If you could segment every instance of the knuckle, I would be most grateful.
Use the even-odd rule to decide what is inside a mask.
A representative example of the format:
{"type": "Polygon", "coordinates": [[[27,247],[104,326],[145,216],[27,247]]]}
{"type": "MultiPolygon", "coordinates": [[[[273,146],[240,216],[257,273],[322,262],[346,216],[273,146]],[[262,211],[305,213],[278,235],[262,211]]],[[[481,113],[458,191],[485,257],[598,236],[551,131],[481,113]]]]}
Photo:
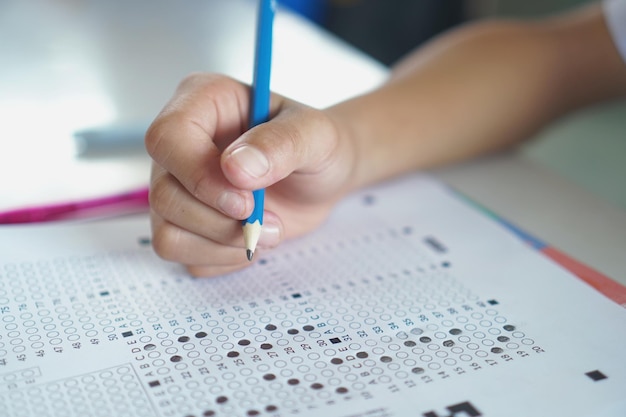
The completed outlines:
{"type": "Polygon", "coordinates": [[[192,72],[183,78],[178,85],[178,91],[183,91],[187,92],[194,91],[201,91],[207,88],[212,88],[224,84],[229,84],[236,81],[234,79],[225,75],[215,73],[197,72],[192,72]]]}
{"type": "Polygon", "coordinates": [[[158,154],[159,146],[163,137],[163,131],[162,126],[158,118],[150,125],[145,134],[144,141],[145,147],[148,154],[154,159],[158,154]]]}
{"type": "Polygon", "coordinates": [[[200,82],[207,78],[208,74],[200,72],[192,72],[190,73],[184,77],[182,79],[179,83],[179,88],[183,88],[196,85],[200,82]]]}
{"type": "Polygon", "coordinates": [[[305,164],[308,170],[320,170],[327,165],[329,161],[333,160],[338,144],[338,135],[333,124],[323,112],[314,109],[298,107],[290,110],[294,112],[273,131],[280,142],[280,148],[284,158],[295,163],[305,164]],[[307,120],[306,126],[304,129],[301,123],[291,123],[292,120],[307,120]]]}
{"type": "Polygon", "coordinates": [[[174,226],[164,223],[158,227],[153,231],[152,246],[156,254],[164,260],[173,261],[180,261],[180,253],[179,246],[181,234],[181,230],[174,226]]]}
{"type": "Polygon", "coordinates": [[[207,190],[211,190],[211,185],[206,177],[202,175],[198,174],[193,177],[190,182],[191,186],[189,190],[193,197],[202,201],[207,201],[207,190]]]}
{"type": "Polygon", "coordinates": [[[269,130],[267,137],[274,137],[277,143],[272,145],[272,148],[279,151],[281,159],[285,159],[285,163],[289,161],[294,162],[300,156],[303,142],[303,136],[298,127],[290,123],[282,123],[278,124],[268,124],[267,127],[269,130]]]}
{"type": "Polygon", "coordinates": [[[175,211],[177,202],[176,196],[177,192],[177,188],[172,184],[168,174],[160,176],[153,180],[150,188],[149,201],[151,208],[162,217],[167,218],[171,218],[171,214],[175,211]]]}

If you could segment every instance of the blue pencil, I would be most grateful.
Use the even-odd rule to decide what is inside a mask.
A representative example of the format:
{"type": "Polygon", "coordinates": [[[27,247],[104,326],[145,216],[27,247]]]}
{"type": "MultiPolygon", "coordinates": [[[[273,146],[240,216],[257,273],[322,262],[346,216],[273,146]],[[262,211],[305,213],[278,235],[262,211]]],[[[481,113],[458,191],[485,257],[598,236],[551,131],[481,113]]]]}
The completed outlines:
{"type": "MultiPolygon", "coordinates": [[[[272,49],[272,41],[273,23],[275,11],[275,0],[259,0],[254,71],[250,124],[250,128],[269,120],[270,92],[270,80],[272,49]]],[[[243,222],[243,232],[247,258],[251,261],[260,235],[263,222],[264,200],[264,188],[253,191],[255,207],[250,217],[243,222]]]]}

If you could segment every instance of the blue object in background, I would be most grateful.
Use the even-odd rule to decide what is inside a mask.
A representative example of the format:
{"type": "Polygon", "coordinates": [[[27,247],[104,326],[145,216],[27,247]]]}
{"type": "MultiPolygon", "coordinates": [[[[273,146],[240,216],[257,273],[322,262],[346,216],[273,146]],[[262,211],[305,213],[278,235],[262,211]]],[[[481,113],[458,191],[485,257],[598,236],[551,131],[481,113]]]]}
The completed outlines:
{"type": "Polygon", "coordinates": [[[325,20],[327,8],[325,0],[277,0],[279,4],[281,4],[287,7],[312,21],[323,26],[325,20]]]}

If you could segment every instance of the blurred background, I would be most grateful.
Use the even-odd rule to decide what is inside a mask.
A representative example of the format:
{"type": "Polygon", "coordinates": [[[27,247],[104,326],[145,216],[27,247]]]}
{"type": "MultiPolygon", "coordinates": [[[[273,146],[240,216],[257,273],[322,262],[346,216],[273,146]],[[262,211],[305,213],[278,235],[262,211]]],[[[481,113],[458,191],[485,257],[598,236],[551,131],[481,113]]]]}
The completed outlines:
{"type": "MultiPolygon", "coordinates": [[[[390,65],[409,51],[439,33],[469,20],[491,17],[531,18],[545,16],[591,2],[586,0],[385,0],[280,0],[284,5],[299,12],[366,53],[385,65],[390,65]]],[[[525,145],[522,151],[532,160],[537,161],[585,188],[626,210],[626,100],[619,103],[609,103],[582,110],[554,123],[525,145]],[[581,129],[594,133],[588,136],[577,134],[581,129]]]]}
{"type": "MultiPolygon", "coordinates": [[[[58,199],[79,198],[115,192],[122,187],[140,187],[146,183],[150,165],[143,149],[142,133],[173,92],[177,83],[192,71],[222,72],[250,82],[253,54],[255,0],[6,0],[0,0],[0,135],[0,209],[58,199]],[[143,154],[132,154],[125,149],[121,156],[90,158],[74,155],[76,132],[100,126],[137,132],[137,146],[143,154]]],[[[319,108],[362,91],[364,86],[374,86],[385,77],[385,67],[436,35],[466,21],[495,16],[527,18],[552,14],[586,2],[577,0],[278,0],[280,7],[297,13],[278,13],[272,89],[319,108]],[[335,35],[344,41],[335,43],[335,35]],[[352,59],[338,58],[347,54],[352,59]]],[[[523,154],[619,207],[626,210],[626,101],[592,107],[557,121],[524,145],[523,154]]]]}
{"type": "Polygon", "coordinates": [[[586,3],[588,0],[448,0],[444,1],[436,0],[277,0],[283,5],[297,12],[320,25],[388,66],[409,51],[438,33],[469,20],[495,16],[528,18],[546,15],[586,3]]]}

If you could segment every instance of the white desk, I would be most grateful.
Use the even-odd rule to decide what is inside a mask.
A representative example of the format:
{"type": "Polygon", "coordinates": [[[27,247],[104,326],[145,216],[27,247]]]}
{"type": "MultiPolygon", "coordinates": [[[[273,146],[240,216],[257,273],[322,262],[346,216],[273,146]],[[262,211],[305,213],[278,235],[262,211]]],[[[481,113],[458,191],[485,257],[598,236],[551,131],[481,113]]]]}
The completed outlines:
{"type": "MultiPolygon", "coordinates": [[[[0,175],[13,181],[2,181],[0,188],[0,209],[45,201],[98,195],[147,184],[150,160],[144,154],[113,158],[81,159],[75,157],[73,132],[84,128],[112,123],[149,123],[170,97],[181,78],[195,71],[222,72],[247,82],[251,82],[254,51],[255,0],[190,0],[183,3],[162,0],[129,2],[88,0],[78,1],[34,0],[0,2],[0,55],[5,63],[0,70],[0,175]]],[[[299,18],[287,13],[279,13],[276,19],[272,89],[315,106],[324,106],[367,89],[385,78],[385,69],[299,18]]]]}
{"type": "MultiPolygon", "coordinates": [[[[151,120],[169,97],[180,79],[192,71],[221,71],[245,81],[251,80],[255,15],[253,1],[240,0],[136,1],[14,1],[0,2],[0,53],[5,63],[0,70],[0,166],[0,209],[44,201],[98,195],[146,184],[149,173],[149,159],[144,153],[120,158],[82,159],[74,157],[72,132],[93,125],[151,120]]],[[[536,236],[626,285],[626,213],[537,165],[517,152],[437,170],[436,175],[467,195],[536,236]]],[[[276,24],[274,68],[272,86],[274,90],[315,106],[324,106],[371,88],[385,79],[385,68],[302,20],[287,13],[278,13],[276,24]]]]}

